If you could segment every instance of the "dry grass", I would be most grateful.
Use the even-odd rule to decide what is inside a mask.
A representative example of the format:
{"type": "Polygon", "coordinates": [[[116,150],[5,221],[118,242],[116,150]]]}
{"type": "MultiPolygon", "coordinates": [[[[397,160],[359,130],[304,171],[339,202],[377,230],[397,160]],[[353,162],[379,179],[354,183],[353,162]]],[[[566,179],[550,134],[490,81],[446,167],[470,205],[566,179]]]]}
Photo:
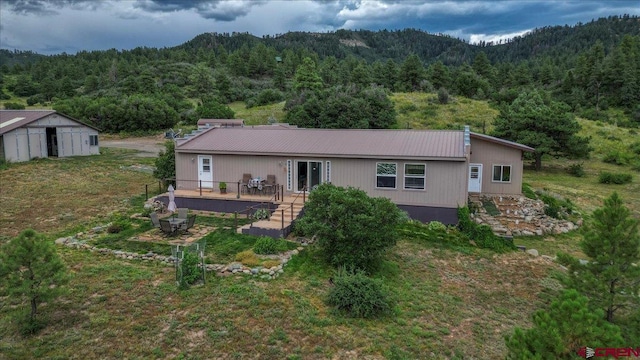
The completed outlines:
{"type": "Polygon", "coordinates": [[[44,159],[23,163],[12,164],[7,170],[0,170],[0,201],[2,208],[0,215],[0,239],[16,236],[20,231],[29,228],[46,233],[54,233],[89,222],[98,217],[105,217],[109,212],[126,209],[130,198],[135,195],[144,194],[145,184],[150,184],[151,192],[157,189],[157,181],[148,173],[132,170],[129,166],[142,165],[153,165],[153,159],[145,159],[131,156],[136,152],[103,148],[101,156],[44,159]]]}
{"type": "Polygon", "coordinates": [[[284,122],[285,115],[284,108],[285,101],[280,103],[254,107],[249,109],[246,108],[246,104],[243,102],[235,102],[228,105],[235,113],[235,118],[244,119],[246,125],[260,125],[267,124],[269,119],[272,118],[279,122],[284,122]]]}

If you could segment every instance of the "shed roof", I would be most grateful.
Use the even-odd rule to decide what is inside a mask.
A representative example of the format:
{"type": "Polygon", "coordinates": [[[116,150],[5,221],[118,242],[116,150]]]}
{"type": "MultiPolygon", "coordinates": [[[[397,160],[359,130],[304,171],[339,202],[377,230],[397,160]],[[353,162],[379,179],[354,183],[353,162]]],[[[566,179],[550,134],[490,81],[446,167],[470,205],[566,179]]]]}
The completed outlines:
{"type": "Polygon", "coordinates": [[[197,124],[198,126],[202,126],[208,124],[212,125],[229,126],[240,126],[244,125],[244,120],[242,119],[205,119],[203,118],[198,120],[197,124]]]}
{"type": "Polygon", "coordinates": [[[311,129],[272,127],[264,127],[246,128],[211,128],[192,138],[178,142],[175,152],[185,152],[252,155],[311,156],[354,158],[411,159],[443,159],[461,161],[465,160],[463,131],[441,130],[411,130],[311,129]]]}
{"type": "Polygon", "coordinates": [[[55,113],[65,117],[81,124],[92,128],[99,131],[100,130],[81,121],[72,118],[66,115],[57,112],[53,110],[0,110],[0,135],[21,127],[38,120],[55,113]]]}

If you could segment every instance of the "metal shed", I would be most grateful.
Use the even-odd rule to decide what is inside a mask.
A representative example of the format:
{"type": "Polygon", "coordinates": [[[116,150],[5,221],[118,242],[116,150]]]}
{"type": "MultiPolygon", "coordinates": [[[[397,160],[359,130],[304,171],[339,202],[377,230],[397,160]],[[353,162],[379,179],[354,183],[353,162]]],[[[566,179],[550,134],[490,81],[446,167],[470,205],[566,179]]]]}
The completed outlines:
{"type": "Polygon", "coordinates": [[[98,129],[65,115],[52,110],[0,110],[0,159],[11,162],[21,162],[36,158],[99,155],[98,129]]]}

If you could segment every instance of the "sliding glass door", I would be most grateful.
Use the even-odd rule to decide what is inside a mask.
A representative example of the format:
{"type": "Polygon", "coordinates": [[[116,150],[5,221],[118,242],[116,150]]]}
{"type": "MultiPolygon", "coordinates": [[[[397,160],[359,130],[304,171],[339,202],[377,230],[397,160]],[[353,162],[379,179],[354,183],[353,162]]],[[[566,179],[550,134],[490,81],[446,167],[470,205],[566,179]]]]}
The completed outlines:
{"type": "Polygon", "coordinates": [[[322,184],[322,161],[309,161],[305,160],[303,161],[296,161],[297,166],[296,167],[297,172],[296,177],[296,191],[300,192],[304,189],[311,190],[315,186],[322,184]]]}

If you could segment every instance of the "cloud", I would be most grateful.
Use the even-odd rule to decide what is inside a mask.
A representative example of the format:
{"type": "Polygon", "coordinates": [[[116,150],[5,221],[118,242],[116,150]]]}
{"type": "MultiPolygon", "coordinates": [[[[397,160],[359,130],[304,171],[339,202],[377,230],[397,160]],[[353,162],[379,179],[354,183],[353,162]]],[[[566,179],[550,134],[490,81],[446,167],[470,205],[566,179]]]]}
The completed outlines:
{"type": "Polygon", "coordinates": [[[10,8],[15,13],[23,15],[29,14],[50,15],[58,14],[61,7],[71,7],[77,9],[95,9],[100,5],[100,1],[84,0],[54,0],[56,1],[48,0],[3,0],[4,4],[10,8]]]}
{"type": "Polygon", "coordinates": [[[267,0],[171,0],[137,0],[136,6],[146,11],[153,12],[193,11],[206,19],[210,19],[228,22],[236,20],[237,18],[245,16],[251,12],[253,7],[264,5],[267,0]]]}

